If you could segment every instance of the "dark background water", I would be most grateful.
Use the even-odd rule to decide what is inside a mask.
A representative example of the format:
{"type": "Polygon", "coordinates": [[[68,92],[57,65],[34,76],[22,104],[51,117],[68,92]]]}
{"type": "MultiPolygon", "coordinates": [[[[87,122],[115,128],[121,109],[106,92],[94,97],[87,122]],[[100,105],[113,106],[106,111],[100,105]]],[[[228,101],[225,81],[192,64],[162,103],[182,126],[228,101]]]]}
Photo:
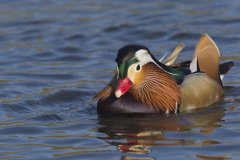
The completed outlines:
{"type": "Polygon", "coordinates": [[[83,0],[79,1],[57,0],[20,0],[0,0],[0,159],[115,159],[130,160],[143,159],[147,160],[158,159],[240,159],[240,69],[240,1],[236,0],[227,1],[223,0],[181,1],[146,1],[134,0],[130,2],[125,0],[119,1],[103,1],[83,0]],[[220,49],[223,61],[234,60],[236,64],[224,80],[226,98],[214,107],[186,114],[166,116],[152,116],[99,117],[96,112],[96,102],[90,98],[109,81],[116,66],[114,60],[118,49],[124,45],[131,43],[144,44],[159,58],[166,52],[170,53],[179,42],[184,42],[186,46],[179,60],[191,59],[196,44],[201,34],[206,32],[210,34],[216,42],[220,49]]]}

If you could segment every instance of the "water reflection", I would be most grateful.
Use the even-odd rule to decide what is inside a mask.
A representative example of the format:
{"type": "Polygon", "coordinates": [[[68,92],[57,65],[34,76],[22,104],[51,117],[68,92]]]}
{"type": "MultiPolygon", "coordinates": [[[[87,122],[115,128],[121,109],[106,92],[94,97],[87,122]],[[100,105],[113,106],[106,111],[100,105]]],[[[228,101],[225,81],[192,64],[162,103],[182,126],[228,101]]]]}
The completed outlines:
{"type": "MultiPolygon", "coordinates": [[[[98,128],[98,132],[108,135],[107,137],[98,137],[101,139],[112,145],[116,146],[119,152],[127,153],[146,154],[151,152],[152,147],[158,147],[181,146],[204,146],[218,144],[221,142],[209,139],[204,139],[200,142],[195,140],[194,135],[189,134],[190,131],[196,134],[206,135],[212,133],[216,128],[220,126],[220,122],[224,115],[224,109],[218,106],[209,108],[200,110],[193,113],[187,113],[179,115],[160,116],[158,115],[128,115],[116,117],[99,117],[99,122],[102,126],[98,128]]],[[[132,157],[127,157],[125,156],[121,159],[127,160],[136,158],[132,157]]]]}
{"type": "Polygon", "coordinates": [[[200,155],[196,155],[196,159],[197,158],[200,160],[229,160],[230,158],[230,156],[226,154],[227,155],[220,155],[214,156],[202,155],[198,154],[200,155]]]}
{"type": "Polygon", "coordinates": [[[124,156],[120,159],[123,160],[155,160],[155,158],[148,158],[134,157],[128,157],[124,156]]]}

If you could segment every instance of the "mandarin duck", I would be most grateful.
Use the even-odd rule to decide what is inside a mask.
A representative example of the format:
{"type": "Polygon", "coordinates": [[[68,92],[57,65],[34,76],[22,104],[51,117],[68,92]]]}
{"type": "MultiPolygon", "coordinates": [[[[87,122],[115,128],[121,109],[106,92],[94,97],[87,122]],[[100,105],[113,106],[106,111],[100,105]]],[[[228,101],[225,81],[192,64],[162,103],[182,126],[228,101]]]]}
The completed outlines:
{"type": "Polygon", "coordinates": [[[208,106],[222,99],[224,92],[222,84],[222,78],[230,69],[233,65],[233,62],[226,62],[222,64],[219,64],[220,58],[220,54],[219,50],[214,42],[207,34],[203,34],[200,39],[196,47],[192,61],[187,61],[175,64],[175,61],[178,55],[185,45],[182,44],[178,45],[172,54],[166,59],[157,60],[146,46],[138,45],[128,45],[118,50],[116,61],[117,65],[117,69],[112,79],[94,98],[98,100],[97,110],[99,114],[111,114],[140,113],[167,113],[165,114],[184,112],[208,106]]]}

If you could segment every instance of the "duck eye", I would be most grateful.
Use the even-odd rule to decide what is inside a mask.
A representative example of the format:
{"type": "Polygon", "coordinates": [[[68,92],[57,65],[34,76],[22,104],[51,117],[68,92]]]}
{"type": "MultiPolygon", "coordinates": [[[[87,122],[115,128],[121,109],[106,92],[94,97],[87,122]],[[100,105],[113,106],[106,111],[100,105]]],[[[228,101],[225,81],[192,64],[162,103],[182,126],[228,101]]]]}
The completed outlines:
{"type": "Polygon", "coordinates": [[[140,66],[139,63],[136,67],[136,70],[139,71],[140,70],[140,66]]]}

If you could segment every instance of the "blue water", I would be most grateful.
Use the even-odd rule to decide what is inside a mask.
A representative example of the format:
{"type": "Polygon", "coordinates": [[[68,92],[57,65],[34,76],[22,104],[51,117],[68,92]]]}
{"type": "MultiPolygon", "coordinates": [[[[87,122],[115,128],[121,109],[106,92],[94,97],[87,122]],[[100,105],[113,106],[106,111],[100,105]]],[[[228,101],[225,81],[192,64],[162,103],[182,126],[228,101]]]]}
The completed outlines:
{"type": "Polygon", "coordinates": [[[222,0],[214,1],[210,0],[194,1],[187,0],[181,1],[156,0],[148,1],[134,0],[130,2],[125,0],[119,1],[104,1],[83,0],[79,1],[55,0],[26,0],[16,1],[0,0],[0,159],[50,159],[137,160],[183,159],[198,159],[202,160],[219,159],[240,159],[240,60],[240,2],[236,0],[226,1],[222,0]],[[114,61],[118,49],[124,45],[131,43],[143,44],[149,48],[155,56],[160,58],[165,52],[170,53],[178,43],[184,42],[186,46],[179,60],[186,60],[191,59],[197,42],[202,33],[208,33],[218,45],[222,55],[222,61],[234,60],[235,65],[225,78],[223,83],[225,87],[225,99],[214,106],[190,113],[166,116],[149,115],[139,116],[101,117],[96,113],[96,102],[91,99],[93,95],[105,85],[111,78],[116,65],[114,61]]]}

